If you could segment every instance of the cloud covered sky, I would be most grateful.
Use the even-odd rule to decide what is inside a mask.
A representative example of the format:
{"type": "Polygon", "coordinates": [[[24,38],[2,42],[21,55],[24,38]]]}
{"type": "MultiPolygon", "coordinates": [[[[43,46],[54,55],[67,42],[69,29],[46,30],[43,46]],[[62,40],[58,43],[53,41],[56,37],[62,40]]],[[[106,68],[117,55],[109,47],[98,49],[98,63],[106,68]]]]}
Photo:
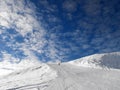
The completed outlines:
{"type": "Polygon", "coordinates": [[[109,52],[120,51],[120,4],[119,0],[110,0],[112,1],[106,0],[63,0],[0,0],[0,55],[0,59],[1,61],[7,59],[3,57],[9,57],[11,62],[12,61],[16,60],[15,59],[19,61],[25,59],[37,59],[41,61],[56,61],[58,60],[67,61],[75,59],[92,54],[109,52]]]}

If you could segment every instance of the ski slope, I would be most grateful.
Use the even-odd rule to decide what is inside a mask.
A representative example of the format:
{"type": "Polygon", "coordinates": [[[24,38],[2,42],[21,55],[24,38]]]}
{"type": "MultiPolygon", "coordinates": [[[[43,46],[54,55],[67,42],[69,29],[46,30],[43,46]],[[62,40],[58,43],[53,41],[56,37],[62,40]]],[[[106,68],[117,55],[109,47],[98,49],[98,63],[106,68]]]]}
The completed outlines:
{"type": "MultiPolygon", "coordinates": [[[[99,62],[106,60],[108,60],[108,59],[104,59],[101,57],[106,56],[106,58],[113,57],[109,59],[110,60],[112,60],[112,62],[120,59],[118,58],[119,54],[118,52],[115,53],[100,54],[84,57],[85,58],[80,61],[80,59],[76,60],[70,62],[62,63],[60,65],[52,63],[50,64],[44,64],[42,63],[34,65],[31,65],[31,67],[27,67],[26,69],[22,69],[14,72],[7,75],[3,76],[0,77],[0,90],[120,90],[120,70],[117,66],[117,68],[111,66],[108,70],[109,66],[106,70],[107,65],[106,67],[104,63],[104,68],[103,66],[100,62],[100,64],[95,64],[97,63],[93,62],[95,60],[99,62]],[[86,62],[90,62],[88,63],[82,63],[82,66],[81,63],[81,62],[86,62]],[[85,59],[89,57],[93,57],[88,59],[85,59]],[[89,63],[91,66],[91,67],[88,65],[89,63]],[[117,56],[117,57],[115,56],[116,54],[117,56]],[[94,67],[92,66],[93,64],[94,66],[94,67]],[[97,68],[100,67],[102,68],[97,68]],[[84,64],[86,65],[83,65],[84,64]]],[[[108,65],[112,64],[111,61],[107,62],[109,63],[108,65]]],[[[116,64],[119,65],[119,63],[116,64]]]]}
{"type": "Polygon", "coordinates": [[[108,70],[88,68],[80,67],[76,66],[66,63],[64,64],[59,65],[55,64],[49,64],[49,66],[57,72],[57,76],[55,78],[55,73],[51,75],[52,72],[49,72],[43,73],[43,76],[38,75],[38,77],[33,76],[33,73],[35,74],[36,73],[29,70],[26,72],[15,75],[15,74],[10,75],[5,79],[0,81],[0,90],[120,90],[120,71],[118,70],[108,70]],[[31,75],[31,77],[28,76],[31,75]],[[32,73],[28,73],[30,72],[32,73]]]}
{"type": "Polygon", "coordinates": [[[58,72],[58,77],[50,83],[49,87],[45,90],[120,90],[120,71],[114,70],[110,70],[96,69],[80,67],[75,66],[68,64],[61,64],[63,65],[58,66],[60,65],[49,65],[53,68],[58,72]]]}

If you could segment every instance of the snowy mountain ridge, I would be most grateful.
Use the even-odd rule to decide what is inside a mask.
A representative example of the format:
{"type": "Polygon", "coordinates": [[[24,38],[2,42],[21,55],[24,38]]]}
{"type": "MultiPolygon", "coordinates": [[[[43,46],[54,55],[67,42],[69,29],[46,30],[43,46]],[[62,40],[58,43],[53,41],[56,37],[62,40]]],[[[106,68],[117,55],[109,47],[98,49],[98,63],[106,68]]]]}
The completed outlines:
{"type": "Polygon", "coordinates": [[[113,52],[111,53],[106,53],[100,54],[96,54],[88,56],[78,59],[77,59],[73,61],[68,62],[68,63],[79,66],[88,67],[97,68],[101,68],[116,69],[120,69],[120,52],[113,52]]]}

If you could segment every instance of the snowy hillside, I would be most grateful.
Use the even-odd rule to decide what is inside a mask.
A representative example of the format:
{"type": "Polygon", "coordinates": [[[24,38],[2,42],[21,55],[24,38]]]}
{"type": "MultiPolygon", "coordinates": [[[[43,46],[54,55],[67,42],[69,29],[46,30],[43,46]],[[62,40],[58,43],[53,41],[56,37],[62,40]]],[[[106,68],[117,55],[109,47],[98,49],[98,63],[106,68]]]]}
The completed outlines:
{"type": "Polygon", "coordinates": [[[120,64],[119,57],[120,59],[120,54],[119,52],[115,52],[113,53],[97,54],[89,56],[73,61],[59,64],[53,63],[46,64],[33,60],[24,60],[19,63],[15,63],[13,64],[9,62],[5,61],[0,63],[0,67],[2,71],[3,72],[0,71],[1,76],[0,77],[0,90],[120,90],[120,70],[116,70],[116,69],[120,69],[120,64]],[[106,69],[95,69],[98,68],[105,68],[115,68],[110,70],[106,69]],[[2,74],[4,71],[6,71],[6,73],[2,74]],[[90,67],[95,67],[93,68],[88,68],[90,67]],[[84,66],[85,67],[80,67],[80,66],[84,66]]]}
{"type": "Polygon", "coordinates": [[[111,69],[109,68],[116,69],[120,69],[120,52],[114,52],[112,53],[108,53],[100,54],[96,54],[89,56],[84,57],[70,62],[69,63],[74,65],[86,67],[99,68],[107,68],[111,69]]]}
{"type": "Polygon", "coordinates": [[[7,75],[13,72],[14,72],[25,69],[30,67],[34,67],[35,65],[40,66],[38,65],[42,65],[42,63],[36,60],[24,59],[26,60],[19,61],[15,60],[17,61],[11,61],[9,57],[8,60],[4,60],[0,62],[0,73],[1,71],[0,76],[7,75]]]}
{"type": "MultiPolygon", "coordinates": [[[[1,79],[0,82],[0,90],[8,90],[6,89],[14,90],[14,88],[19,87],[30,85],[32,85],[29,87],[33,87],[38,86],[44,84],[44,83],[49,81],[55,78],[56,77],[57,77],[56,71],[55,71],[48,66],[48,65],[35,60],[24,60],[19,63],[11,63],[6,60],[6,61],[1,62],[0,65],[0,76],[1,74],[0,79],[1,79]],[[10,89],[11,88],[13,89],[10,89]]],[[[44,85],[43,86],[45,89],[44,85]]],[[[26,90],[25,88],[24,90],[26,90]]]]}

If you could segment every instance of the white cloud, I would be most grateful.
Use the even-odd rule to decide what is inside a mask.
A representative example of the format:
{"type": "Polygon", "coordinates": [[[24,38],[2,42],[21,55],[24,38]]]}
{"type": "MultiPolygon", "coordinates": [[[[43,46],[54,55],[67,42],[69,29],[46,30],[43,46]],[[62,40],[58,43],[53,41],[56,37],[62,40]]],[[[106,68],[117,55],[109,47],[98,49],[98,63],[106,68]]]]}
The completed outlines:
{"type": "Polygon", "coordinates": [[[10,54],[6,52],[2,52],[2,60],[6,62],[18,63],[20,60],[21,59],[17,58],[14,57],[10,54]]]}
{"type": "Polygon", "coordinates": [[[26,3],[29,5],[26,5],[24,0],[10,0],[12,1],[6,0],[0,0],[0,19],[1,23],[0,21],[0,26],[5,27],[9,29],[13,28],[14,29],[18,31],[16,32],[18,32],[23,36],[25,36],[27,33],[32,32],[33,28],[35,29],[39,29],[39,24],[37,23],[39,23],[35,17],[33,16],[35,16],[34,11],[35,10],[34,7],[36,7],[32,4],[28,2],[26,3]],[[30,6],[32,7],[29,7],[30,6]]]}
{"type": "MultiPolygon", "coordinates": [[[[37,52],[41,56],[43,61],[47,61],[46,58],[49,58],[54,61],[59,60],[63,59],[61,58],[63,57],[59,56],[59,50],[55,47],[57,47],[56,40],[57,42],[56,34],[55,36],[56,33],[52,31],[56,31],[59,28],[61,28],[61,26],[57,26],[51,29],[51,31],[48,31],[41,26],[43,23],[40,21],[39,21],[41,17],[37,17],[36,14],[36,6],[30,2],[28,0],[27,2],[24,0],[10,0],[12,1],[6,0],[0,0],[0,31],[2,36],[2,40],[3,42],[4,40],[5,46],[9,47],[3,51],[5,51],[9,54],[4,54],[7,58],[5,59],[10,59],[12,58],[17,59],[11,54],[16,54],[16,51],[23,51],[23,54],[28,57],[26,57],[24,58],[30,59],[34,59],[38,60],[39,56],[38,58],[33,52],[37,52]],[[20,41],[15,39],[18,37],[19,37],[23,39],[23,41],[22,42],[18,42],[20,41]],[[12,53],[7,52],[7,49],[8,49],[10,48],[13,50],[12,53]],[[9,33],[8,29],[9,30],[12,30],[16,32],[13,34],[9,33]],[[53,33],[53,35],[50,34],[53,33]],[[45,54],[44,55],[44,56],[41,55],[45,54]],[[52,36],[49,36],[50,35],[52,36]]],[[[49,15],[48,14],[49,22],[59,22],[58,18],[57,18],[53,16],[49,15]]],[[[48,8],[47,6],[48,11],[55,11],[53,10],[57,7],[51,6],[48,3],[48,8]],[[48,9],[49,6],[52,9],[48,9]]]]}
{"type": "Polygon", "coordinates": [[[91,16],[98,15],[99,15],[101,11],[100,0],[91,0],[93,1],[89,0],[85,0],[84,11],[85,9],[86,14],[91,16]]]}
{"type": "Polygon", "coordinates": [[[49,1],[45,0],[39,0],[39,3],[46,9],[42,11],[44,12],[44,11],[50,14],[50,12],[54,12],[57,11],[57,6],[51,3],[50,5],[49,1]]]}
{"type": "MultiPolygon", "coordinates": [[[[46,35],[46,31],[44,29],[41,25],[41,23],[38,19],[36,15],[36,11],[35,9],[36,7],[31,2],[23,0],[10,0],[12,1],[6,0],[0,0],[0,30],[2,37],[1,39],[3,40],[7,47],[12,48],[12,50],[20,50],[24,52],[24,54],[31,58],[36,59],[38,58],[34,55],[30,53],[32,53],[32,50],[38,51],[40,52],[43,48],[46,43],[46,41],[44,37],[46,35]],[[19,36],[24,39],[24,42],[19,43],[15,38],[19,36]],[[16,31],[16,33],[14,34],[10,34],[7,30],[11,30],[10,32],[12,33],[11,31],[16,31]],[[29,36],[26,34],[30,34],[29,36]],[[36,32],[33,31],[36,30],[36,32]],[[27,39],[28,37],[28,41],[27,39]],[[29,54],[28,52],[29,50],[29,54]]],[[[7,54],[8,59],[11,59],[12,56],[9,56],[9,58],[7,54]]],[[[9,48],[6,48],[6,52],[7,50],[9,48]]],[[[12,53],[9,54],[12,55],[12,53]]],[[[14,58],[14,55],[13,56],[14,58]]]]}
{"type": "Polygon", "coordinates": [[[84,49],[88,49],[90,46],[86,44],[87,45],[83,45],[82,48],[84,49]]]}
{"type": "Polygon", "coordinates": [[[73,0],[65,0],[63,4],[63,9],[64,9],[68,12],[72,12],[76,11],[77,7],[77,2],[73,0]]]}
{"type": "Polygon", "coordinates": [[[2,34],[2,30],[0,28],[0,34],[2,34]]]}

